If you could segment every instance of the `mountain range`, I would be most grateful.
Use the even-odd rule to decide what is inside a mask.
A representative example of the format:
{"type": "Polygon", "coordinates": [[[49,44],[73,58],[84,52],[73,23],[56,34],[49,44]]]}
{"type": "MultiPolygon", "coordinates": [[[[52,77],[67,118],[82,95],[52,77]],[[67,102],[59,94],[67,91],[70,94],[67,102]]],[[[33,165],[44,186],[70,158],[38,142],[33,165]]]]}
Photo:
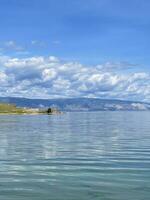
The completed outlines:
{"type": "Polygon", "coordinates": [[[143,110],[150,110],[150,103],[141,102],[135,101],[115,100],[109,99],[87,98],[72,98],[52,99],[31,99],[15,97],[0,97],[0,103],[5,103],[14,104],[19,107],[34,108],[42,108],[53,107],[57,108],[62,111],[117,111],[126,110],[130,111],[143,110]]]}

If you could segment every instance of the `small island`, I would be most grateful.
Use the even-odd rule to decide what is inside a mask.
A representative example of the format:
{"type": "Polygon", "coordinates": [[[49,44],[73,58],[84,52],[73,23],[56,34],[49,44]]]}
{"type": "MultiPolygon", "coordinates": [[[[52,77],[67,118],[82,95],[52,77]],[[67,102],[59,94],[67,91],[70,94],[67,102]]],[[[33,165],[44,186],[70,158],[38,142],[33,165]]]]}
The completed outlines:
{"type": "Polygon", "coordinates": [[[59,114],[61,113],[58,109],[54,108],[47,108],[43,109],[37,108],[30,108],[18,107],[14,104],[0,103],[0,114],[49,114],[47,115],[55,114],[59,114]]]}

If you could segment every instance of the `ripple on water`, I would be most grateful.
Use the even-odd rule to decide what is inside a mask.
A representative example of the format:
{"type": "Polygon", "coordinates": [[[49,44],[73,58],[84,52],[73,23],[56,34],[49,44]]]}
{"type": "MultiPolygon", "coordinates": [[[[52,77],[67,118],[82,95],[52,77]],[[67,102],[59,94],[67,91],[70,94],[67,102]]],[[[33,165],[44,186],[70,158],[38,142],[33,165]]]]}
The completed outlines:
{"type": "Polygon", "coordinates": [[[150,192],[150,136],[149,132],[150,128],[150,113],[146,112],[93,112],[89,113],[69,113],[59,116],[0,116],[0,185],[0,199],[5,200],[80,200],[124,200],[128,199],[145,200],[149,200],[150,192]]]}

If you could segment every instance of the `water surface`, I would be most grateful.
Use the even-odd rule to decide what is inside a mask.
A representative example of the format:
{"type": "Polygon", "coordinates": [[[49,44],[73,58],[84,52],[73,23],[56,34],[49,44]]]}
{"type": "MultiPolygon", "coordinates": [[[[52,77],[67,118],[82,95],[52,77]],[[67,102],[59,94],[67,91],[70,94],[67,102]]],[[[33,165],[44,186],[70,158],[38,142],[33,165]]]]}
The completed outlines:
{"type": "Polygon", "coordinates": [[[23,116],[0,116],[0,199],[5,200],[150,200],[150,112],[86,112],[84,113],[67,113],[63,115],[45,116],[47,115],[23,116]]]}

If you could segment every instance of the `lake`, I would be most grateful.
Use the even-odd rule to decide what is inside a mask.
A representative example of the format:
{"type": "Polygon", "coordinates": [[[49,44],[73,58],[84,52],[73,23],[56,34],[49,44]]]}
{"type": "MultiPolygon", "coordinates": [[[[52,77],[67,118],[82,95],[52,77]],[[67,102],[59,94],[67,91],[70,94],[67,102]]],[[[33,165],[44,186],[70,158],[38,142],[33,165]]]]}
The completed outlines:
{"type": "Polygon", "coordinates": [[[150,200],[150,112],[84,112],[82,113],[78,112],[76,113],[66,113],[62,115],[29,115],[31,116],[0,115],[0,199],[3,200],[150,200]]]}

